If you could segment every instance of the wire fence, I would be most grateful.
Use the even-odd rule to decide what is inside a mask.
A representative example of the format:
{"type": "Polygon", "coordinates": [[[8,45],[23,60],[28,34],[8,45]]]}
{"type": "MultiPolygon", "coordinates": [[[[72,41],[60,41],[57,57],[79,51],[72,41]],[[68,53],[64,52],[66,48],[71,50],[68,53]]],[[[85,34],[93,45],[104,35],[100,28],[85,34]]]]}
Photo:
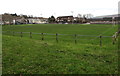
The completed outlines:
{"type": "Polygon", "coordinates": [[[98,35],[100,36],[92,35],[87,35],[73,34],[64,34],[54,33],[56,34],[48,33],[42,33],[28,32],[22,32],[8,31],[2,31],[3,35],[4,34],[15,36],[18,36],[22,38],[23,37],[25,37],[34,38],[32,37],[37,38],[43,40],[54,40],[58,43],[61,41],[71,41],[75,43],[76,44],[80,43],[81,41],[81,43],[85,42],[89,42],[88,41],[92,43],[95,42],[98,44],[98,42],[101,47],[103,44],[103,42],[106,43],[110,42],[114,45],[116,42],[116,38],[113,34],[113,36],[106,36],[98,35]]]}

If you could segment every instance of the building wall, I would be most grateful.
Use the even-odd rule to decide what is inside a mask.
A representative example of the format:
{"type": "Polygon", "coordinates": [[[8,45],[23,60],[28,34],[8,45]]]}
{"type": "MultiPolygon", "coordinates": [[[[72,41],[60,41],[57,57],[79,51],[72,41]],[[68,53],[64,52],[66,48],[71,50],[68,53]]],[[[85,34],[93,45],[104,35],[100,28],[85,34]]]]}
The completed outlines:
{"type": "Polygon", "coordinates": [[[3,15],[2,16],[2,20],[4,24],[13,24],[13,18],[15,18],[11,15],[9,14],[5,14],[3,15]]]}
{"type": "Polygon", "coordinates": [[[43,19],[28,19],[28,22],[31,24],[35,23],[36,24],[47,23],[47,20],[43,19]]]}
{"type": "Polygon", "coordinates": [[[2,19],[2,15],[0,15],[0,25],[2,25],[3,24],[2,19]]]}

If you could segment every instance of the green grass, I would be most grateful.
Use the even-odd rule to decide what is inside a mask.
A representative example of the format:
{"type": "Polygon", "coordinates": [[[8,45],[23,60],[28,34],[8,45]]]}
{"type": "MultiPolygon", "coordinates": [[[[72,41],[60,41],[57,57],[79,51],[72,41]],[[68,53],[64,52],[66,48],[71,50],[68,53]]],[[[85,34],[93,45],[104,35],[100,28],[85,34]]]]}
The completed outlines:
{"type": "Polygon", "coordinates": [[[32,73],[31,74],[53,74],[92,74],[114,74],[118,73],[117,62],[117,51],[116,46],[111,45],[113,46],[112,47],[106,46],[100,47],[96,45],[87,45],[78,44],[76,45],[68,43],[64,43],[60,44],[45,42],[40,40],[36,40],[32,39],[15,37],[9,36],[3,36],[3,74],[17,74],[21,73],[26,74],[32,73]]]}
{"type": "Polygon", "coordinates": [[[106,32],[102,35],[109,35],[109,36],[113,35],[113,34],[117,29],[116,25],[114,28],[112,25],[102,24],[98,24],[100,25],[96,24],[87,25],[77,24],[39,24],[31,25],[27,24],[29,25],[9,25],[3,26],[3,31],[15,31],[24,32],[28,32],[43,33],[41,32],[46,33],[53,33],[68,34],[74,34],[89,35],[98,35],[104,32],[106,32]]]}
{"type": "MultiPolygon", "coordinates": [[[[117,26],[113,27],[112,25],[102,24],[92,24],[88,25],[76,24],[37,24],[33,25],[29,24],[27,25],[9,25],[3,26],[3,31],[8,31],[23,32],[28,32],[28,33],[23,33],[23,37],[25,37],[29,38],[29,31],[30,32],[35,33],[42,33],[57,34],[55,33],[62,34],[69,34],[69,36],[67,35],[68,36],[64,35],[58,35],[58,39],[60,43],[62,41],[66,42],[70,42],[74,43],[75,39],[75,35],[74,37],[75,34],[79,35],[77,34],[81,35],[85,35],[100,36],[98,35],[107,36],[112,36],[117,30],[117,26]]],[[[88,43],[92,44],[90,43],[97,44],[98,46],[100,39],[96,37],[95,37],[77,36],[77,43],[88,44],[88,43]]],[[[44,35],[44,40],[47,41],[55,41],[55,37],[56,39],[55,35],[44,35]]],[[[112,42],[112,38],[103,38],[102,41],[103,39],[102,43],[105,44],[111,44],[112,42]]],[[[39,34],[32,34],[32,38],[35,39],[41,40],[40,39],[43,37],[39,34]]],[[[14,33],[10,32],[7,32],[9,33],[3,33],[7,35],[11,35],[14,33]]],[[[15,37],[16,36],[20,37],[20,33],[15,33],[15,37]]]]}
{"type": "MultiPolygon", "coordinates": [[[[93,37],[78,37],[77,44],[74,43],[74,36],[69,36],[71,37],[65,36],[59,36],[59,42],[58,44],[55,40],[55,36],[50,36],[46,35],[44,41],[41,40],[41,36],[39,35],[33,35],[32,39],[29,38],[29,34],[24,34],[22,38],[20,38],[20,34],[16,34],[15,36],[12,36],[12,33],[8,32],[10,33],[3,33],[2,45],[3,59],[3,74],[21,74],[19,73],[26,74],[117,74],[118,72],[118,61],[117,46],[117,42],[114,46],[112,43],[112,38],[103,38],[102,40],[102,44],[103,44],[100,48],[99,43],[99,38],[93,37]]],[[[74,24],[68,25],[58,24],[60,25],[54,24],[38,24],[34,25],[17,25],[3,26],[3,31],[7,31],[28,32],[32,31],[30,32],[42,33],[40,32],[49,33],[57,33],[55,32],[62,34],[72,34],[91,35],[95,35],[97,36],[102,33],[106,36],[112,36],[117,29],[117,26],[113,27],[111,26],[113,25],[100,25],[96,24],[92,25],[86,25],[74,24]]]]}
{"type": "Polygon", "coordinates": [[[0,24],[0,76],[2,73],[2,26],[0,24]]]}

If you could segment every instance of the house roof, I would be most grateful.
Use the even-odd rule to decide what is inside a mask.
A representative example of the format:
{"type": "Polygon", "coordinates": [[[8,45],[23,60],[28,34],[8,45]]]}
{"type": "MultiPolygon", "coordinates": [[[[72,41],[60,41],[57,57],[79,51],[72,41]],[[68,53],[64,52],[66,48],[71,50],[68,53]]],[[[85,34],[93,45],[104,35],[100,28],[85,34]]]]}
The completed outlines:
{"type": "Polygon", "coordinates": [[[3,22],[4,21],[12,21],[14,17],[12,15],[8,14],[6,14],[2,15],[3,22]]]}
{"type": "Polygon", "coordinates": [[[56,18],[63,18],[74,17],[72,16],[60,16],[58,17],[56,18]]]}
{"type": "Polygon", "coordinates": [[[94,17],[94,19],[97,18],[107,18],[116,17],[120,17],[120,14],[115,14],[111,15],[107,15],[99,16],[94,17]]]}
{"type": "Polygon", "coordinates": [[[38,17],[35,17],[31,18],[27,18],[30,19],[47,19],[49,18],[38,17]]]}

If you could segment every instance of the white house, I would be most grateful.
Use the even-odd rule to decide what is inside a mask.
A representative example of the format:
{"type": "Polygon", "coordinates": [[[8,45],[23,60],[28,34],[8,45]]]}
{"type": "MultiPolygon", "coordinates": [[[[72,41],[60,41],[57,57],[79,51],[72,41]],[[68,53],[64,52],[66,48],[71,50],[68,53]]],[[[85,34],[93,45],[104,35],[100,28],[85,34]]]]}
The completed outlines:
{"type": "Polygon", "coordinates": [[[28,23],[33,24],[42,24],[47,23],[48,19],[49,18],[38,17],[36,18],[30,18],[28,19],[28,23]]]}

